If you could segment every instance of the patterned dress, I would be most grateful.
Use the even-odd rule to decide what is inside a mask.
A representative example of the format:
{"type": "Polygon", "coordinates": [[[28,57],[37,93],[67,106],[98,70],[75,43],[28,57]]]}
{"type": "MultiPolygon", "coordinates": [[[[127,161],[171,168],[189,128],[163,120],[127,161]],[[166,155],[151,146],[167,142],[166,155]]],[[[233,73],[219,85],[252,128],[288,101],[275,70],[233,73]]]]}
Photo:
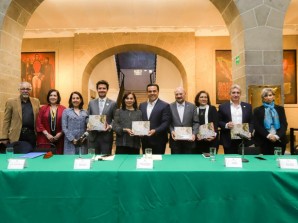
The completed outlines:
{"type": "MultiPolygon", "coordinates": [[[[75,113],[73,108],[68,108],[63,111],[62,118],[62,129],[65,135],[64,144],[64,154],[79,154],[79,152],[80,146],[76,146],[71,142],[75,139],[78,139],[83,135],[86,130],[88,119],[88,115],[86,111],[87,110],[80,110],[80,114],[78,115],[75,113]]],[[[83,153],[86,153],[87,147],[86,148],[86,143],[81,146],[82,148],[83,153]]]]}

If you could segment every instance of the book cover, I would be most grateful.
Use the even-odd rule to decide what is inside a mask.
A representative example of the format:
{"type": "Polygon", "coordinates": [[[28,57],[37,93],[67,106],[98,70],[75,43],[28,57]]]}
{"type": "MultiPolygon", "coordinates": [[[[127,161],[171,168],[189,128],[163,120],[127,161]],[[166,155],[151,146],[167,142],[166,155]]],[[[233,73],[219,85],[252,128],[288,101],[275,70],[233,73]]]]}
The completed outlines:
{"type": "Polygon", "coordinates": [[[216,136],[216,133],[214,129],[214,125],[213,122],[212,122],[202,125],[199,126],[199,132],[197,136],[200,139],[202,139],[214,137],[216,136]]]}
{"type": "Polygon", "coordinates": [[[192,140],[192,127],[174,127],[175,135],[175,139],[178,140],[192,140]]]}
{"type": "Polygon", "coordinates": [[[150,130],[150,121],[133,121],[132,124],[132,130],[135,136],[136,135],[148,135],[148,134],[150,130]]]}
{"type": "Polygon", "coordinates": [[[106,126],[106,115],[89,115],[88,127],[90,131],[94,130],[101,131],[105,130],[106,126]]]}
{"type": "Polygon", "coordinates": [[[231,139],[242,139],[236,134],[241,134],[248,137],[249,138],[250,138],[249,125],[248,123],[243,123],[241,124],[235,124],[233,128],[231,130],[231,139]]]}

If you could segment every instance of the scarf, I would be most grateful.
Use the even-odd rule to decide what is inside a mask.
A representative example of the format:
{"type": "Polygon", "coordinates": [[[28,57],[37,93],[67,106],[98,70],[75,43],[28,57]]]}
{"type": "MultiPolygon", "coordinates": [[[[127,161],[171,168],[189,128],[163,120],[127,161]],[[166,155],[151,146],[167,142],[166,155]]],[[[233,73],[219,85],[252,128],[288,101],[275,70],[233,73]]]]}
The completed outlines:
{"type": "Polygon", "coordinates": [[[280,123],[278,114],[275,108],[274,107],[274,101],[270,103],[269,104],[264,102],[263,105],[265,108],[265,112],[264,125],[265,129],[270,130],[272,125],[275,129],[276,130],[280,128],[280,123]]]}
{"type": "Polygon", "coordinates": [[[199,109],[201,108],[202,109],[206,109],[205,112],[205,118],[204,116],[205,120],[205,124],[209,123],[208,120],[209,106],[208,104],[204,106],[200,106],[197,108],[197,112],[199,115],[199,109]]]}

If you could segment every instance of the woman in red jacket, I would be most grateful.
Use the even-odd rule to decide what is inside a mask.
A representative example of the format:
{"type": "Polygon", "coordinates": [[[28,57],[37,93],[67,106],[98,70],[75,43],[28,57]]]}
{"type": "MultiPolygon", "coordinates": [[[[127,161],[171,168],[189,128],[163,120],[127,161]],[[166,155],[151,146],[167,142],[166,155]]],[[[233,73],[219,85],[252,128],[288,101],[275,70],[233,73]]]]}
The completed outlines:
{"type": "Polygon", "coordinates": [[[62,130],[62,114],[65,108],[64,106],[60,105],[61,98],[58,90],[52,89],[47,93],[47,100],[48,104],[41,107],[38,115],[36,123],[37,139],[37,149],[39,144],[51,143],[56,144],[57,154],[63,154],[64,140],[64,136],[62,130]]]}

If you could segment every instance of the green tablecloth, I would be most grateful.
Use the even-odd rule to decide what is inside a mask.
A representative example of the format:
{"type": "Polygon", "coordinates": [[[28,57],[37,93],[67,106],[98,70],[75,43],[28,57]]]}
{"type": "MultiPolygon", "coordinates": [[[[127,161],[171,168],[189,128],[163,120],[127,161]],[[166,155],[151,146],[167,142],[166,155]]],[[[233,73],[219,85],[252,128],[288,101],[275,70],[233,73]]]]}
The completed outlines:
{"type": "Polygon", "coordinates": [[[113,161],[95,161],[91,170],[73,170],[73,163],[76,156],[55,156],[47,160],[40,157],[28,160],[28,167],[23,170],[6,170],[7,164],[5,155],[0,155],[0,222],[121,222],[125,223],[136,222],[238,222],[297,222],[298,212],[298,170],[283,170],[279,168],[273,156],[266,156],[267,161],[258,160],[251,156],[246,156],[251,162],[243,164],[243,168],[225,168],[224,163],[224,155],[218,155],[216,162],[211,162],[199,155],[164,155],[162,161],[154,161],[154,170],[144,170],[136,169],[136,160],[138,156],[117,155],[113,161]]]}

